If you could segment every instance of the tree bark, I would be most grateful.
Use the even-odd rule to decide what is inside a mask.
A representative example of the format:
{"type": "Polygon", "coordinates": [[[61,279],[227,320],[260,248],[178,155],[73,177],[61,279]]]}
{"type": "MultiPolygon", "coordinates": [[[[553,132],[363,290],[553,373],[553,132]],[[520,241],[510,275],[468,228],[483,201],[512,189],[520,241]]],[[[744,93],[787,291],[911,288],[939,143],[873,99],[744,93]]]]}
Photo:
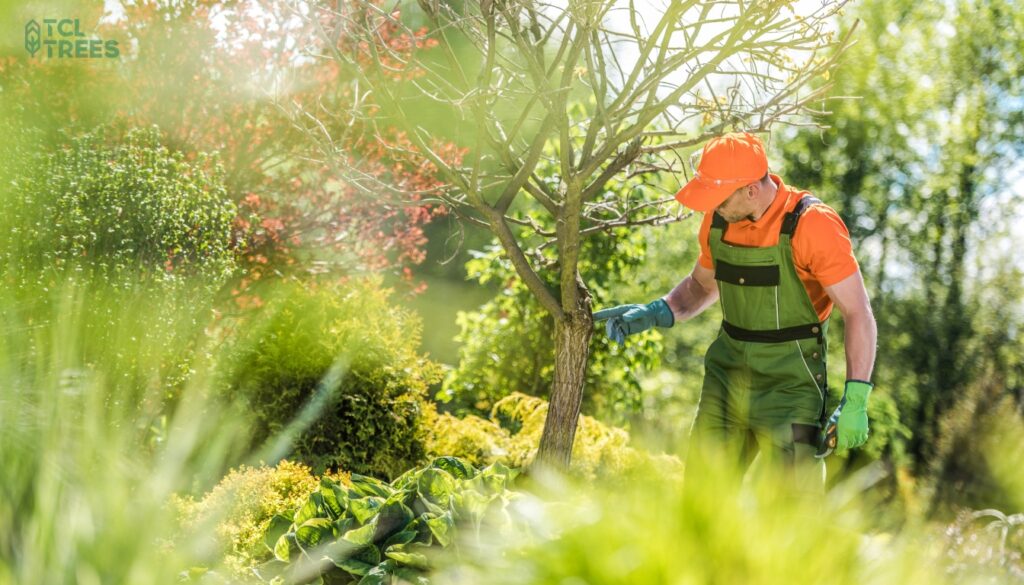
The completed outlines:
{"type": "Polygon", "coordinates": [[[589,356],[589,345],[593,332],[593,319],[591,311],[591,295],[581,280],[577,277],[578,305],[573,311],[565,310],[565,319],[556,319],[555,330],[555,370],[548,410],[538,452],[532,465],[562,472],[568,471],[583,394],[586,369],[589,356]]]}

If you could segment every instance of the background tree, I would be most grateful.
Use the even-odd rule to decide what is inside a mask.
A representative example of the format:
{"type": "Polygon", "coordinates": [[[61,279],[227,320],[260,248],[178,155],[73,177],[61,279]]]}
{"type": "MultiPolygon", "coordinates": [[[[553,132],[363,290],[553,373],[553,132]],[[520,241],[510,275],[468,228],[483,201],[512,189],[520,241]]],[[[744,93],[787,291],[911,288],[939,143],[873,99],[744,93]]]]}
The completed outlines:
{"type": "MultiPolygon", "coordinates": [[[[836,44],[827,24],[843,3],[825,3],[811,15],[795,16],[784,2],[670,2],[655,22],[647,23],[633,5],[619,13],[613,2],[571,2],[564,7],[529,1],[511,3],[489,0],[455,5],[421,1],[422,17],[387,11],[368,1],[317,7],[307,16],[331,48],[342,38],[357,51],[338,48],[326,54],[350,75],[350,87],[372,98],[347,113],[369,125],[396,125],[438,171],[447,184],[436,197],[464,221],[483,226],[495,235],[523,283],[554,320],[555,361],[550,407],[537,462],[566,467],[580,406],[593,322],[590,292],[579,267],[582,239],[618,227],[667,222],[683,217],[678,207],[662,208],[669,197],[651,203],[605,190],[606,182],[620,173],[684,172],[672,156],[729,129],[763,131],[786,115],[807,113],[804,105],[827,90],[801,91],[808,81],[827,72],[836,57],[824,58],[823,50],[836,44]],[[439,46],[428,54],[397,52],[384,34],[397,30],[411,34],[418,18],[432,25],[425,37],[439,46]],[[434,146],[444,138],[469,149],[461,164],[451,164],[434,146]],[[519,213],[515,204],[520,196],[532,198],[545,213],[539,218],[519,213]],[[536,174],[543,158],[558,170],[549,181],[536,174]],[[517,224],[531,229],[533,237],[524,239],[512,229],[517,224]],[[553,287],[540,274],[548,270],[558,273],[553,287]],[[557,254],[547,260],[539,249],[552,245],[557,254]],[[582,105],[576,112],[568,106],[577,100],[582,105]]],[[[303,109],[308,133],[321,139],[333,162],[364,178],[318,121],[324,113],[303,109]]],[[[402,188],[368,180],[360,185],[376,196],[402,196],[402,188]]]]}
{"type": "Polygon", "coordinates": [[[1024,88],[1019,54],[1024,36],[1024,19],[1010,2],[962,0],[954,3],[866,2],[854,14],[863,19],[863,34],[836,75],[837,93],[859,97],[836,103],[822,120],[827,130],[801,132],[780,142],[788,179],[834,201],[856,242],[879,323],[878,382],[884,396],[897,402],[901,424],[885,453],[898,466],[906,465],[935,492],[934,503],[991,499],[976,430],[999,411],[1005,397],[1021,413],[1020,310],[1020,263],[995,242],[1006,241],[1020,210],[1011,190],[1021,179],[1019,160],[1024,145],[1024,88]]]}
{"type": "MultiPolygon", "coordinates": [[[[349,156],[361,160],[364,173],[402,187],[408,194],[402,201],[368,202],[332,168],[312,156],[308,136],[293,125],[291,103],[345,112],[358,97],[339,79],[340,67],[328,60],[302,59],[302,41],[317,41],[315,30],[279,2],[228,2],[140,0],[121,4],[118,11],[104,13],[104,3],[92,3],[75,13],[84,31],[120,43],[120,59],[48,60],[30,58],[23,48],[0,60],[0,88],[6,97],[0,109],[17,120],[28,120],[50,132],[52,145],[61,143],[58,131],[79,124],[84,130],[116,120],[139,127],[159,126],[168,145],[195,158],[200,151],[217,152],[225,169],[224,186],[239,208],[236,230],[244,271],[234,288],[243,302],[250,298],[249,285],[259,279],[288,274],[390,271],[409,278],[408,268],[423,260],[423,226],[445,210],[419,200],[440,185],[433,167],[394,154],[391,148],[412,149],[394,130],[379,124],[368,133],[359,121],[321,120],[335,135],[349,156]]],[[[381,33],[399,54],[418,46],[426,50],[425,42],[397,31],[393,37],[381,33]]],[[[25,9],[11,18],[21,23],[36,15],[25,9]]],[[[450,161],[458,162],[458,153],[443,144],[450,161]]]]}

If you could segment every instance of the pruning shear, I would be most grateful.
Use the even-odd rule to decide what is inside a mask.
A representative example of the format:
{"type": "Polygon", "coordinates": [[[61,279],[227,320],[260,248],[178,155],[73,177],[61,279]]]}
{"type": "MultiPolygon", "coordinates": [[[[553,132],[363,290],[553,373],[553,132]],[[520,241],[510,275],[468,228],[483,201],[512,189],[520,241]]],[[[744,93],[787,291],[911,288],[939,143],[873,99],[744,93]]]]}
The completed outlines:
{"type": "Polygon", "coordinates": [[[820,459],[828,456],[835,450],[837,443],[837,424],[831,418],[826,424],[821,437],[815,457],[820,459]]]}

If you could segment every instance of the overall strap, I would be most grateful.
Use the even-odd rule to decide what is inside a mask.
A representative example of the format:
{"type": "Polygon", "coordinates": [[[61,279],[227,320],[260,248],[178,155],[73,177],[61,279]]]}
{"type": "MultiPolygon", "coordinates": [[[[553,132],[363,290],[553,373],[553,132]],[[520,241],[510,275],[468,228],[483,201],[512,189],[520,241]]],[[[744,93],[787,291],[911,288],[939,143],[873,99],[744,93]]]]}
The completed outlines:
{"type": "Polygon", "coordinates": [[[800,217],[805,210],[812,205],[822,203],[819,199],[808,194],[800,199],[792,211],[786,214],[781,225],[780,236],[784,234],[792,237],[796,229],[800,217]]]}

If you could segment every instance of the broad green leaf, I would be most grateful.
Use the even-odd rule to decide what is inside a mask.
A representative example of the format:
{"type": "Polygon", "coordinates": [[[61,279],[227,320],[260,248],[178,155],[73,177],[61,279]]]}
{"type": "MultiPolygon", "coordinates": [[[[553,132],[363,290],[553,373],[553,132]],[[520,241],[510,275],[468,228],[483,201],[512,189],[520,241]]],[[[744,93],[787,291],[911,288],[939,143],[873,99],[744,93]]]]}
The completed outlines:
{"type": "Polygon", "coordinates": [[[427,514],[422,514],[408,525],[405,530],[408,531],[416,531],[416,537],[411,541],[430,545],[433,541],[433,534],[426,522],[432,517],[427,514]]]}
{"type": "Polygon", "coordinates": [[[264,542],[268,549],[273,552],[274,548],[281,536],[290,530],[293,524],[292,519],[281,515],[274,515],[271,519],[265,532],[264,537],[264,542]]]}
{"type": "Polygon", "coordinates": [[[476,469],[468,462],[459,458],[450,456],[436,457],[431,464],[432,467],[443,470],[449,473],[456,479],[471,479],[476,473],[476,469]]]}
{"type": "Polygon", "coordinates": [[[288,563],[277,559],[273,559],[269,561],[254,567],[253,570],[260,579],[265,582],[269,582],[274,578],[282,575],[284,571],[288,566],[288,563]]]}
{"type": "Polygon", "coordinates": [[[348,510],[360,524],[366,523],[370,518],[374,516],[384,503],[384,499],[380,497],[364,497],[350,500],[348,510]]]}
{"type": "Polygon", "coordinates": [[[299,549],[293,532],[288,532],[280,537],[274,547],[274,554],[276,558],[282,561],[287,562],[291,561],[294,555],[299,549]]]}
{"type": "Polygon", "coordinates": [[[296,529],[296,540],[303,550],[307,551],[315,547],[321,543],[332,539],[336,537],[333,524],[330,519],[322,518],[315,518],[308,521],[296,529]]]}
{"type": "Polygon", "coordinates": [[[376,542],[384,540],[396,533],[402,530],[413,520],[415,516],[409,508],[400,502],[393,501],[381,507],[376,517],[376,523],[377,529],[373,539],[376,542]]]}
{"type": "Polygon", "coordinates": [[[345,516],[334,521],[333,524],[335,534],[342,535],[355,528],[357,524],[355,519],[345,516]]]}
{"type": "Polygon", "coordinates": [[[324,505],[327,510],[331,515],[333,519],[339,518],[344,512],[348,502],[347,493],[334,482],[326,477],[322,477],[321,482],[320,493],[321,493],[324,505]]]}
{"type": "Polygon", "coordinates": [[[322,495],[317,492],[313,492],[309,497],[306,502],[296,513],[293,521],[298,526],[313,518],[322,518],[328,516],[322,495]]]}
{"type": "Polygon", "coordinates": [[[359,585],[383,585],[391,582],[392,568],[390,561],[385,561],[374,567],[356,584],[359,585]]]}
{"type": "Polygon", "coordinates": [[[426,524],[430,529],[433,535],[443,547],[447,547],[452,542],[454,528],[454,524],[450,513],[446,513],[438,517],[426,520],[426,524]]]}
{"type": "Polygon", "coordinates": [[[432,517],[443,514],[447,509],[447,507],[436,504],[431,501],[426,497],[419,496],[415,501],[412,507],[413,512],[418,515],[423,515],[425,514],[432,517]]]}
{"type": "Polygon", "coordinates": [[[349,531],[343,535],[344,539],[352,543],[363,545],[373,543],[377,528],[376,523],[378,518],[374,517],[370,522],[358,528],[349,531]]]}
{"type": "Polygon", "coordinates": [[[408,524],[405,529],[394,534],[384,541],[384,542],[381,546],[382,549],[387,550],[389,546],[398,545],[403,545],[411,542],[417,537],[417,531],[414,529],[410,529],[411,524],[408,524]]]}
{"type": "Polygon", "coordinates": [[[419,476],[423,470],[414,468],[407,471],[391,482],[391,486],[397,490],[406,490],[410,488],[414,489],[419,476]]]}
{"type": "Polygon", "coordinates": [[[512,470],[499,462],[495,462],[490,465],[480,472],[479,477],[483,477],[483,482],[488,492],[495,493],[500,492],[504,490],[518,474],[518,470],[512,470]]]}
{"type": "Polygon", "coordinates": [[[468,490],[457,495],[459,496],[456,500],[456,510],[460,516],[465,516],[477,521],[483,516],[489,503],[498,496],[494,495],[486,495],[472,490],[468,490]]]}
{"type": "Polygon", "coordinates": [[[446,506],[448,505],[448,497],[455,489],[456,483],[453,477],[447,472],[443,470],[430,468],[425,470],[419,479],[418,488],[420,496],[436,504],[446,506]]]}
{"type": "Polygon", "coordinates": [[[366,574],[381,561],[379,550],[374,545],[353,545],[344,541],[339,542],[347,545],[329,549],[326,555],[334,565],[351,574],[361,576],[366,574]]]}
{"type": "Polygon", "coordinates": [[[387,498],[394,492],[394,488],[377,479],[368,476],[352,473],[350,479],[352,483],[353,490],[361,496],[377,496],[383,498],[387,498]]]}
{"type": "Polygon", "coordinates": [[[385,556],[403,565],[419,569],[428,570],[432,569],[428,558],[423,552],[417,552],[418,550],[422,551],[431,548],[427,545],[419,544],[413,544],[411,545],[397,545],[385,552],[385,556]]]}

